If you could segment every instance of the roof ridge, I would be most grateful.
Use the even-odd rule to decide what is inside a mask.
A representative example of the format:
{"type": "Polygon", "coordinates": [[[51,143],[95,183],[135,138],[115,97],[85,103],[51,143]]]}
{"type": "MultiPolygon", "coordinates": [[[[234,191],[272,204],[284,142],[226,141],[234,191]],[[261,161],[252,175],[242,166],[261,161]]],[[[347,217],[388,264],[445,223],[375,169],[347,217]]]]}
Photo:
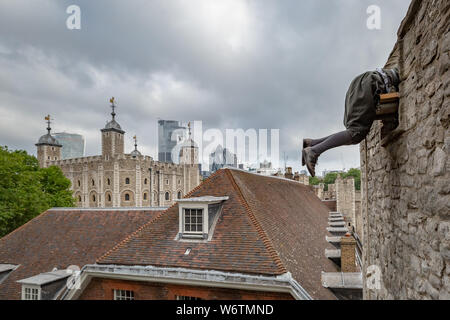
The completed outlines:
{"type": "MultiPolygon", "coordinates": [[[[135,231],[131,233],[122,240],[118,242],[115,246],[106,252],[95,261],[98,262],[103,259],[104,259],[118,249],[122,247],[127,243],[135,236],[150,225],[152,224],[159,219],[162,215],[168,211],[178,203],[176,202],[166,209],[162,211],[155,217],[151,220],[144,224],[136,230],[135,231]]],[[[220,170],[217,170],[204,181],[197,186],[189,192],[183,198],[189,197],[190,195],[199,189],[199,187],[207,183],[210,183],[210,179],[218,174],[220,170]]]]}
{"type": "Polygon", "coordinates": [[[270,255],[274,261],[281,273],[286,273],[287,271],[273,245],[272,242],[262,227],[251,209],[240,188],[236,182],[234,177],[230,169],[224,169],[229,177],[234,188],[238,194],[242,201],[240,201],[245,208],[250,218],[262,240],[270,255]]]}

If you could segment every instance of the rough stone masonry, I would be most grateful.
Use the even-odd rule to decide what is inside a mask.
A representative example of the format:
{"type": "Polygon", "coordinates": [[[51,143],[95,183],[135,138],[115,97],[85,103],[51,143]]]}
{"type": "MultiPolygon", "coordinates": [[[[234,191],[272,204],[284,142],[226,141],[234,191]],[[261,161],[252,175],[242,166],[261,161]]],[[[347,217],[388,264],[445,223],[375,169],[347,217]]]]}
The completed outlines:
{"type": "Polygon", "coordinates": [[[449,125],[450,103],[450,76],[449,71],[450,41],[449,14],[450,2],[446,0],[423,1],[413,0],[398,32],[398,40],[386,64],[387,68],[398,65],[401,73],[400,100],[398,115],[398,126],[386,135],[381,135],[382,121],[375,121],[367,138],[360,145],[362,180],[362,200],[364,244],[364,277],[368,268],[375,271],[380,280],[379,287],[363,280],[365,299],[450,299],[450,194],[449,158],[450,140],[449,125]]]}

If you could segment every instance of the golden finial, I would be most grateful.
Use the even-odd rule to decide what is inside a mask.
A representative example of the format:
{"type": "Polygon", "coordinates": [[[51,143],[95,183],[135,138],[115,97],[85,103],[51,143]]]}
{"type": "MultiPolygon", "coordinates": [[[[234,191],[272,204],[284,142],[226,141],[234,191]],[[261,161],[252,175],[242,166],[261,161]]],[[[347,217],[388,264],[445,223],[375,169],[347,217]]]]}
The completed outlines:
{"type": "Polygon", "coordinates": [[[50,125],[51,121],[51,117],[52,116],[48,115],[45,117],[45,121],[46,120],[48,125],[47,129],[49,134],[50,134],[50,129],[51,131],[50,125]]]}

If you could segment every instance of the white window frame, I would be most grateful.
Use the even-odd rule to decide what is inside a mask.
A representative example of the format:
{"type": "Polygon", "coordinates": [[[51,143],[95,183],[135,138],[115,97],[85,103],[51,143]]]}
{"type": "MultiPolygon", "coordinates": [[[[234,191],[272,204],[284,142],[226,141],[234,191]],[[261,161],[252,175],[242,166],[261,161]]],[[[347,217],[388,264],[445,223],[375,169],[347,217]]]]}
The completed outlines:
{"type": "Polygon", "coordinates": [[[114,300],[135,300],[134,291],[132,290],[118,289],[114,289],[114,300]],[[130,294],[127,294],[128,293],[130,294]]]}
{"type": "Polygon", "coordinates": [[[203,239],[203,234],[209,234],[208,225],[208,203],[179,203],[179,232],[183,238],[183,236],[195,238],[199,238],[203,239]],[[185,209],[193,209],[202,210],[202,231],[200,232],[185,231],[185,209]]]}
{"type": "Polygon", "coordinates": [[[22,300],[41,300],[41,287],[37,285],[22,285],[22,300]],[[36,298],[31,298],[34,297],[36,298]]]}
{"type": "MultiPolygon", "coordinates": [[[[205,230],[205,223],[204,225],[205,219],[204,220],[205,213],[204,208],[183,208],[183,234],[201,235],[208,232],[204,232],[205,230]],[[187,231],[186,228],[186,210],[195,210],[200,211],[201,215],[201,230],[199,231],[187,231]]],[[[191,225],[192,227],[192,223],[190,223],[191,225]]]]}

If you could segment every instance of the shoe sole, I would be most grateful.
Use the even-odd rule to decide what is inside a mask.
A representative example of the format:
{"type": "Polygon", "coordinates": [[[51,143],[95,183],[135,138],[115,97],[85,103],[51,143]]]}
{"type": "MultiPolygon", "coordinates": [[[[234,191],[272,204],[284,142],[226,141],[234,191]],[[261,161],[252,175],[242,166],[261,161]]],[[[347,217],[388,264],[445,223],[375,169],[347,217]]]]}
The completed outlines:
{"type": "MultiPolygon", "coordinates": [[[[308,163],[306,163],[306,164],[308,171],[312,177],[315,177],[315,175],[312,169],[308,163]]],[[[305,159],[306,159],[306,157],[305,150],[302,150],[302,158],[305,159]]]]}
{"type": "Polygon", "coordinates": [[[303,139],[303,143],[302,158],[302,166],[305,166],[305,160],[304,156],[303,151],[307,146],[306,145],[305,139],[303,139]]]}

